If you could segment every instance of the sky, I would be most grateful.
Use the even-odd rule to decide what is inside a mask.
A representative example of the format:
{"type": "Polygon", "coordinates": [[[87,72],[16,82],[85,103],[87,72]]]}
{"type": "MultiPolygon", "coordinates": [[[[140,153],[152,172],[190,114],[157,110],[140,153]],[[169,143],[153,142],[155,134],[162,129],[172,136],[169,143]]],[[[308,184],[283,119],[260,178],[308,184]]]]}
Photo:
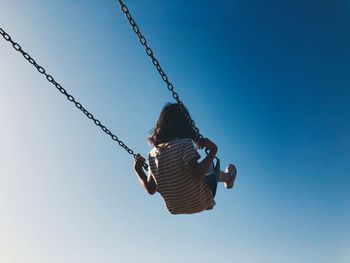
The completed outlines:
{"type": "MultiPolygon", "coordinates": [[[[172,215],[167,211],[159,194],[150,197],[140,186],[133,170],[133,158],[117,145],[78,110],[0,36],[0,262],[8,263],[111,262],[174,262],[305,263],[350,263],[350,160],[349,117],[350,73],[350,1],[278,1],[274,0],[220,1],[135,1],[127,0],[126,4],[203,135],[218,144],[222,168],[233,162],[239,170],[235,187],[230,191],[219,185],[214,210],[192,215],[172,215]]],[[[153,128],[163,104],[174,101],[115,1],[0,0],[0,26],[87,109],[131,148],[146,157],[150,148],[146,141],[148,132],[153,128]]]]}

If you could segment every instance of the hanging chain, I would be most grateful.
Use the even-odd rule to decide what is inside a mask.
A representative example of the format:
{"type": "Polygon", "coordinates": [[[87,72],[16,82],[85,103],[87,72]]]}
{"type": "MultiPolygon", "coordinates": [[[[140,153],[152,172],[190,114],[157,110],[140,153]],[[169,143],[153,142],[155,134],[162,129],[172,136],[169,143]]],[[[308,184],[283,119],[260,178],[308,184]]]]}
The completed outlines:
{"type": "Polygon", "coordinates": [[[192,128],[196,135],[197,139],[202,139],[203,137],[200,133],[199,129],[197,128],[195,123],[191,118],[187,112],[185,111],[183,102],[180,99],[178,93],[174,91],[174,88],[172,83],[170,82],[168,77],[162,68],[158,60],[154,55],[154,53],[152,49],[148,46],[146,38],[143,36],[140,30],[135,21],[132,17],[128,8],[123,2],[122,0],[118,0],[121,9],[127,18],[133,30],[139,39],[140,43],[145,47],[146,54],[151,58],[153,64],[157,70],[160,75],[162,79],[165,83],[168,89],[172,94],[172,96],[177,102],[184,114],[186,118],[189,122],[192,128]]]}
{"type": "MultiPolygon", "coordinates": [[[[95,123],[94,124],[101,128],[103,132],[110,136],[118,145],[125,149],[128,153],[136,158],[139,155],[134,153],[134,151],[127,147],[125,143],[122,141],[114,134],[107,128],[96,118],[88,111],[84,108],[82,104],[80,103],[70,94],[57,82],[55,80],[52,76],[47,73],[45,69],[41,66],[27,53],[23,50],[19,44],[13,41],[9,34],[7,34],[0,26],[0,33],[5,40],[11,43],[14,49],[22,54],[24,58],[38,70],[38,72],[45,76],[47,80],[55,86],[57,90],[58,90],[71,102],[80,110],[91,120],[95,123]]],[[[147,171],[148,165],[144,162],[143,166],[147,171]]]]}

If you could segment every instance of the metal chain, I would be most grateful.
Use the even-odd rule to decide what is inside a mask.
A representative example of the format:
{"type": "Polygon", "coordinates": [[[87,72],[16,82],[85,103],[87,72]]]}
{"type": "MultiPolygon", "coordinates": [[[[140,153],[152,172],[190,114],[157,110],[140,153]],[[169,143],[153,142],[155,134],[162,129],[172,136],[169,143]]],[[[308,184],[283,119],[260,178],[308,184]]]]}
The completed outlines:
{"type": "Polygon", "coordinates": [[[123,2],[122,0],[118,0],[121,9],[127,18],[133,30],[137,36],[140,42],[145,48],[146,53],[151,59],[153,64],[157,70],[160,75],[162,79],[165,83],[168,89],[172,94],[172,96],[177,102],[184,114],[186,118],[189,122],[192,128],[196,135],[197,139],[202,139],[203,137],[200,133],[199,129],[197,128],[195,123],[191,118],[187,112],[185,111],[183,102],[180,99],[178,93],[174,91],[174,88],[172,83],[170,82],[168,77],[162,68],[158,60],[154,55],[154,53],[152,49],[148,46],[146,38],[143,36],[140,30],[135,21],[132,17],[128,8],[123,2]]]}
{"type": "MultiPolygon", "coordinates": [[[[85,109],[81,103],[80,103],[70,94],[57,82],[55,80],[52,76],[47,73],[45,69],[36,62],[29,54],[24,51],[18,43],[14,42],[9,34],[7,34],[0,26],[0,33],[5,40],[11,43],[14,49],[22,54],[25,59],[37,69],[39,73],[43,74],[49,82],[53,84],[56,88],[58,90],[71,102],[75,104],[75,106],[85,114],[88,118],[94,122],[94,124],[101,128],[103,132],[104,132],[108,135],[131,155],[133,155],[135,159],[139,155],[134,153],[129,147],[107,128],[96,118],[87,110],[85,109]]],[[[143,166],[147,171],[148,165],[144,162],[143,166]]]]}

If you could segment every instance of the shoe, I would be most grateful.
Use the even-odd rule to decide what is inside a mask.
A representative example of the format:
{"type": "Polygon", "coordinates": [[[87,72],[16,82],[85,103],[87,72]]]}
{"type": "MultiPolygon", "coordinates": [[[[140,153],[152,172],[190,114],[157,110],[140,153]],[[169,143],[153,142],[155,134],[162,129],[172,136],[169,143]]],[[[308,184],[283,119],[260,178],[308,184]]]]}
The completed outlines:
{"type": "Polygon", "coordinates": [[[225,172],[231,175],[232,177],[228,182],[224,182],[224,186],[228,189],[232,188],[234,184],[234,183],[237,173],[236,167],[232,164],[230,164],[226,167],[225,172]]]}

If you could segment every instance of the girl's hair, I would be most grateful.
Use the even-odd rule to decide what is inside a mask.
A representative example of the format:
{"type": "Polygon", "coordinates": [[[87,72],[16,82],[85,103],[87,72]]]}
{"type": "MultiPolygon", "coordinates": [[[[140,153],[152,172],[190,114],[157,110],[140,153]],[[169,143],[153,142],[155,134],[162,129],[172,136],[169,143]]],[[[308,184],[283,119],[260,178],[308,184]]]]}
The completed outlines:
{"type": "Polygon", "coordinates": [[[183,105],[183,109],[176,103],[166,103],[161,112],[155,128],[152,129],[148,137],[148,142],[152,145],[157,147],[159,144],[168,142],[175,138],[190,138],[195,140],[196,135],[191,126],[188,120],[185,116],[184,111],[190,116],[188,111],[183,105]]]}

